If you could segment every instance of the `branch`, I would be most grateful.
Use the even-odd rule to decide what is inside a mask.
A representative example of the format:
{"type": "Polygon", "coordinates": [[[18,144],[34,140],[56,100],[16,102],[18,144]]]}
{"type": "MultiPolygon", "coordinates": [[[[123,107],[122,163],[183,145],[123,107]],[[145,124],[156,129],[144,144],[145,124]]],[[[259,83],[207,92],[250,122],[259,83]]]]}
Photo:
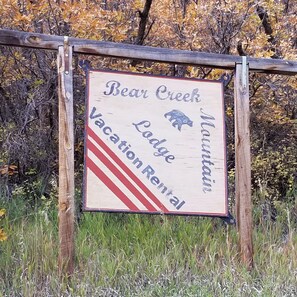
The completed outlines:
{"type": "Polygon", "coordinates": [[[242,43],[240,40],[237,44],[237,51],[240,56],[246,56],[247,55],[244,50],[242,44],[242,43]]]}
{"type": "MultiPolygon", "coordinates": [[[[143,45],[143,43],[145,39],[148,35],[155,21],[155,20],[152,22],[147,31],[147,34],[146,31],[146,26],[148,21],[149,13],[151,6],[153,0],[146,0],[145,5],[143,11],[138,11],[140,19],[139,27],[138,30],[138,34],[136,38],[135,43],[137,45],[143,45]]],[[[139,62],[137,60],[133,60],[131,63],[131,64],[134,68],[139,62]]]]}
{"type": "Polygon", "coordinates": [[[154,19],[149,26],[147,31],[143,39],[144,41],[149,34],[151,30],[153,25],[154,25],[155,21],[155,19],[154,19]]]}
{"type": "Polygon", "coordinates": [[[266,10],[261,6],[257,6],[257,12],[258,16],[262,22],[262,23],[265,33],[268,37],[268,42],[269,42],[274,46],[270,49],[275,53],[270,57],[274,59],[279,59],[280,57],[276,52],[275,43],[276,43],[275,39],[273,35],[273,31],[270,23],[268,14],[266,10]]]}
{"type": "Polygon", "coordinates": [[[139,45],[143,45],[144,40],[146,36],[145,33],[146,26],[148,19],[150,8],[151,8],[152,0],[146,0],[144,8],[142,12],[141,11],[137,11],[139,12],[140,21],[138,30],[138,34],[136,39],[135,44],[139,45]]]}

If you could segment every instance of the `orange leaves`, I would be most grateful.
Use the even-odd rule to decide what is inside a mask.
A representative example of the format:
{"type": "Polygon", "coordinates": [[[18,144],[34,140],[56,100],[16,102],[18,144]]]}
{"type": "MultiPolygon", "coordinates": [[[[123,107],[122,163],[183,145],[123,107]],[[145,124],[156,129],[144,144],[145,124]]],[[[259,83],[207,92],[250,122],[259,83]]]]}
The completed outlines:
{"type": "Polygon", "coordinates": [[[6,175],[11,176],[17,173],[18,172],[17,170],[17,166],[15,165],[2,165],[4,166],[0,167],[0,175],[4,176],[6,175]]]}
{"type": "Polygon", "coordinates": [[[127,32],[129,30],[131,19],[128,11],[116,10],[117,9],[111,10],[103,9],[101,5],[91,2],[87,3],[83,2],[75,2],[71,3],[64,3],[59,6],[60,14],[63,20],[69,24],[71,28],[72,35],[76,37],[100,40],[107,40],[120,42],[126,40],[129,35],[127,32]]]}
{"type": "MultiPolygon", "coordinates": [[[[153,23],[149,36],[145,36],[147,45],[184,49],[219,52],[226,52],[232,54],[237,54],[237,43],[241,42],[244,51],[250,56],[269,57],[275,53],[273,51],[275,47],[285,58],[295,60],[297,53],[292,46],[295,40],[296,6],[292,1],[286,10],[282,1],[269,0],[247,1],[239,0],[219,1],[214,0],[204,1],[161,0],[163,1],[153,1],[148,26],[153,23]],[[270,45],[256,10],[259,5],[267,12],[272,30],[276,45],[270,45]]],[[[55,1],[9,0],[0,0],[1,10],[0,27],[31,31],[41,30],[45,33],[56,34],[60,35],[65,33],[77,37],[101,40],[132,43],[137,35],[139,21],[138,12],[142,10],[145,3],[145,0],[91,1],[84,0],[80,1],[66,0],[55,1]]]]}

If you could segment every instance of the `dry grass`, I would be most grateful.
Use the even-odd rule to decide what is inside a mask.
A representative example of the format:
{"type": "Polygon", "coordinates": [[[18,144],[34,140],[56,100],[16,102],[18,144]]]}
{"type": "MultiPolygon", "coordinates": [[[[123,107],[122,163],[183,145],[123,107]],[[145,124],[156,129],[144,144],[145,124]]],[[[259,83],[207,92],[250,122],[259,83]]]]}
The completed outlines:
{"type": "Polygon", "coordinates": [[[255,267],[250,273],[242,266],[239,260],[236,243],[237,239],[235,226],[227,226],[218,219],[186,217],[171,217],[89,213],[84,214],[77,228],[76,235],[76,267],[74,275],[69,282],[61,280],[58,276],[57,265],[57,219],[54,211],[37,210],[28,214],[9,210],[4,227],[9,233],[8,241],[0,243],[0,296],[142,296],[293,296],[297,296],[297,243],[296,226],[290,217],[289,212],[284,212],[283,216],[274,221],[254,219],[258,223],[254,231],[255,267]]]}

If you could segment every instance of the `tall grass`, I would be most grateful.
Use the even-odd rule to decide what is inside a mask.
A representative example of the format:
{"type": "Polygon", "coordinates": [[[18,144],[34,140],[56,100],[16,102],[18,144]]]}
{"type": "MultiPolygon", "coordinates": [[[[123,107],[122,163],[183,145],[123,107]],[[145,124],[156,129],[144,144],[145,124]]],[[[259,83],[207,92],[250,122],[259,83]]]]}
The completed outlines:
{"type": "Polygon", "coordinates": [[[286,211],[274,221],[261,219],[256,210],[254,219],[257,223],[254,230],[255,269],[249,273],[241,263],[237,249],[237,236],[235,227],[226,225],[221,220],[208,218],[151,216],[92,213],[85,213],[76,227],[76,266],[74,274],[69,282],[58,277],[57,260],[58,240],[57,217],[55,209],[36,208],[28,213],[26,205],[7,206],[9,212],[3,225],[9,236],[8,240],[0,243],[0,296],[161,296],[297,296],[297,247],[296,224],[290,215],[290,211],[286,211]]]}

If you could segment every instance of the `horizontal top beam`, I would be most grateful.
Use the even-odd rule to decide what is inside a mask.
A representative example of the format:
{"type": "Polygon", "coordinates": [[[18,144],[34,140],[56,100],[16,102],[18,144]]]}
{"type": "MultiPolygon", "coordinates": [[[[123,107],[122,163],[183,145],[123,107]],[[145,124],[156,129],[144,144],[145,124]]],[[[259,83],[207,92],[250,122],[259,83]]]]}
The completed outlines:
{"type": "MultiPolygon", "coordinates": [[[[168,63],[182,64],[224,69],[234,69],[236,63],[241,63],[242,58],[238,56],[191,51],[172,49],[136,45],[92,40],[69,37],[69,45],[73,47],[73,53],[96,55],[152,61],[168,63]]],[[[64,44],[64,37],[52,35],[24,32],[11,30],[0,29],[0,45],[56,50],[64,44]]],[[[297,74],[297,62],[288,60],[256,58],[248,57],[249,69],[252,71],[267,73],[293,75],[297,74]]]]}

